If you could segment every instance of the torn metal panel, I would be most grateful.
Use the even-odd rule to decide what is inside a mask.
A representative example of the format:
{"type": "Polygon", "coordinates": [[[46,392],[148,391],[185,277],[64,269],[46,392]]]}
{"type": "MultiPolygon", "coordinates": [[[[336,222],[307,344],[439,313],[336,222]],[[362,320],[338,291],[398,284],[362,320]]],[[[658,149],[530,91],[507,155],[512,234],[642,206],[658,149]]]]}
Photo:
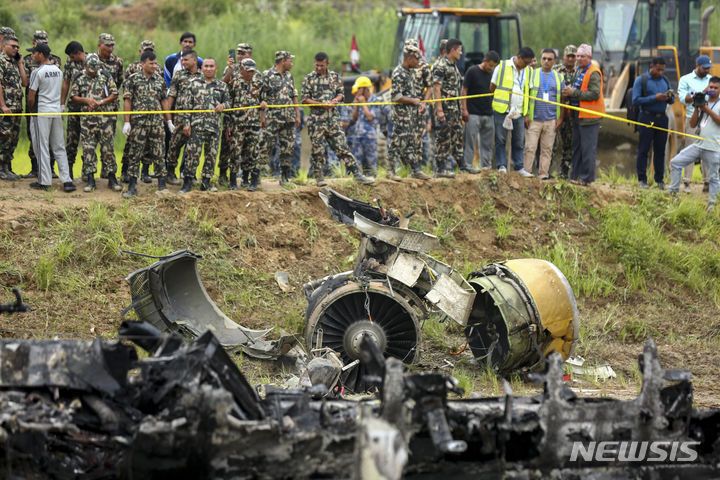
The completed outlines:
{"type": "Polygon", "coordinates": [[[164,332],[178,333],[190,339],[196,339],[206,331],[211,330],[225,348],[242,350],[242,352],[255,358],[268,359],[276,358],[290,350],[294,341],[292,337],[281,332],[281,337],[277,340],[265,340],[272,329],[256,330],[245,328],[227,317],[210,298],[201,281],[197,267],[197,260],[203,257],[183,249],[161,258],[158,262],[130,274],[125,280],[131,285],[132,305],[125,310],[134,309],[138,319],[148,322],[164,332]]]}
{"type": "Polygon", "coordinates": [[[367,218],[355,211],[354,220],[354,227],[364,234],[382,242],[406,251],[418,253],[427,253],[433,250],[440,248],[440,243],[438,237],[423,232],[386,225],[382,225],[367,218]]]}

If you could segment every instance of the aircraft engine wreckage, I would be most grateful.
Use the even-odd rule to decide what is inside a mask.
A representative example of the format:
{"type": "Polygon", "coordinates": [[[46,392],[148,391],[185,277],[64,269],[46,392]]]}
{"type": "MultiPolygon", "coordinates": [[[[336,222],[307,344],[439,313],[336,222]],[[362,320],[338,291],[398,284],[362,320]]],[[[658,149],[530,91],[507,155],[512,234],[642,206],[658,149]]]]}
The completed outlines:
{"type": "Polygon", "coordinates": [[[149,357],[139,360],[134,346],[121,342],[0,340],[0,477],[10,479],[259,478],[317,478],[394,479],[402,478],[611,479],[718,478],[720,459],[720,410],[693,410],[689,371],[662,369],[653,340],[647,342],[639,362],[643,378],[641,393],[631,401],[577,398],[562,382],[563,366],[560,354],[550,355],[546,374],[531,374],[544,385],[544,393],[535,397],[514,397],[506,381],[504,397],[456,400],[447,397],[458,390],[456,379],[439,373],[404,374],[401,361],[392,357],[385,359],[369,335],[360,340],[359,357],[367,374],[380,380],[378,399],[365,401],[315,399],[315,389],[287,391],[267,386],[265,399],[259,397],[210,331],[188,345],[178,335],[164,336],[147,322],[123,322],[119,337],[129,339],[148,351],[149,357]],[[628,460],[627,445],[644,445],[642,454],[634,449],[628,460]]]}
{"type": "Polygon", "coordinates": [[[571,355],[579,332],[577,307],[573,292],[565,276],[552,263],[536,259],[520,259],[489,265],[469,275],[469,282],[457,271],[430,256],[428,252],[440,248],[438,237],[408,228],[409,216],[401,217],[389,210],[346,197],[328,188],[319,192],[333,219],[360,230],[362,237],[354,269],[307,283],[304,287],[308,298],[305,338],[309,352],[326,346],[340,354],[345,365],[342,380],[343,385],[355,391],[365,391],[363,366],[358,363],[360,341],[364,335],[370,336],[385,356],[397,358],[408,364],[417,360],[421,332],[419,324],[435,311],[463,326],[473,355],[501,373],[524,369],[531,371],[539,369],[550,352],[559,352],[565,360],[571,355]]]}

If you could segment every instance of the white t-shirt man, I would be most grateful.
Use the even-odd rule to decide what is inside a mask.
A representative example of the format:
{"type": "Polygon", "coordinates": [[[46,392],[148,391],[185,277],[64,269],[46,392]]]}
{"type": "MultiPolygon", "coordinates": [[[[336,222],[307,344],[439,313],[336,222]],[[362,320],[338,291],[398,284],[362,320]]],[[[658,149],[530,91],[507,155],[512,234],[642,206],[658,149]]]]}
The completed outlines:
{"type": "Polygon", "coordinates": [[[57,113],[61,112],[61,103],[60,99],[63,80],[63,75],[61,70],[56,66],[52,64],[44,64],[32,72],[30,79],[29,88],[33,90],[37,91],[37,103],[38,113],[57,113]]]}

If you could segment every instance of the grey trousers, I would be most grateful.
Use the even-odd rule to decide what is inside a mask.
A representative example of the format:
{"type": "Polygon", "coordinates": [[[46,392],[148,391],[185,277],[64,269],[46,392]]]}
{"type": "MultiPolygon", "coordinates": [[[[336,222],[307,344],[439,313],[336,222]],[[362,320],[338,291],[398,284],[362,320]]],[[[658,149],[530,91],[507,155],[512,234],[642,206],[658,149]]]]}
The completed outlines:
{"type": "Polygon", "coordinates": [[[587,182],[593,182],[595,178],[597,147],[599,128],[599,123],[591,125],[580,125],[580,121],[577,116],[577,112],[573,112],[573,118],[572,152],[570,178],[574,180],[581,180],[587,182]]]}
{"type": "Polygon", "coordinates": [[[50,161],[50,149],[52,149],[58,168],[60,180],[64,183],[71,182],[65,147],[64,135],[62,118],[59,116],[43,116],[31,117],[32,141],[33,149],[36,154],[38,162],[38,180],[40,184],[48,186],[52,185],[52,171],[50,161]]]}
{"type": "Polygon", "coordinates": [[[494,139],[494,121],[492,115],[469,115],[469,118],[465,126],[463,164],[467,167],[472,167],[477,143],[480,168],[488,168],[492,167],[492,159],[494,139]]]}

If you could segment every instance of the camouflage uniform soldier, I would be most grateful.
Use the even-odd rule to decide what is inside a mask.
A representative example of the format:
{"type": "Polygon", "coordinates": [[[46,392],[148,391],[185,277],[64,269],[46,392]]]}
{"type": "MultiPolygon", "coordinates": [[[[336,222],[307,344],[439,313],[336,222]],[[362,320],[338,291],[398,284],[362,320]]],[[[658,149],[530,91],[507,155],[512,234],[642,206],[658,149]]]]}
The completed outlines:
{"type": "MultiPolygon", "coordinates": [[[[63,74],[63,82],[61,94],[61,102],[64,106],[73,83],[74,79],[81,75],[85,67],[85,53],[82,46],[79,42],[73,41],[66,46],[65,52],[68,56],[63,74]]],[[[73,168],[77,154],[80,140],[81,120],[81,116],[77,115],[71,115],[67,117],[66,134],[66,150],[70,177],[73,178],[73,168]]],[[[80,112],[82,108],[81,104],[71,101],[67,101],[67,110],[70,112],[80,112]]]]}
{"type": "MultiPolygon", "coordinates": [[[[149,168],[154,160],[150,155],[143,157],[142,162],[141,180],[145,183],[151,183],[152,180],[149,173],[149,168]]],[[[128,166],[127,159],[127,154],[128,144],[126,142],[123,152],[121,164],[121,181],[125,183],[129,183],[129,177],[127,173],[128,166]]],[[[142,65],[139,60],[129,65],[123,74],[123,83],[126,83],[129,77],[133,74],[142,72],[142,65]]],[[[145,40],[141,42],[139,50],[140,55],[147,51],[155,53],[155,43],[149,40],[145,40]]],[[[163,73],[158,65],[156,73],[164,82],[163,73]]]]}
{"type": "MultiPolygon", "coordinates": [[[[259,159],[262,146],[262,136],[260,115],[258,109],[250,109],[235,112],[230,140],[231,155],[229,189],[237,190],[237,175],[240,165],[242,169],[243,185],[247,185],[249,191],[257,190],[259,183],[259,159]],[[241,165],[237,164],[240,159],[241,165]]],[[[259,97],[262,86],[260,75],[252,58],[245,58],[240,62],[239,76],[235,75],[230,85],[232,102],[232,107],[245,107],[259,105],[259,97]]]]}
{"type": "MultiPolygon", "coordinates": [[[[31,171],[24,178],[37,177],[37,159],[33,149],[30,130],[30,122],[28,117],[26,124],[26,131],[29,142],[28,154],[31,161],[31,171]]],[[[23,57],[24,68],[27,76],[29,79],[32,72],[40,66],[32,60],[32,54],[28,54],[23,57]]],[[[48,33],[42,30],[36,30],[33,36],[33,47],[40,43],[48,44],[48,33]]],[[[56,65],[62,71],[62,63],[59,57],[51,53],[49,59],[50,64],[56,65]]],[[[31,112],[27,100],[27,87],[26,89],[26,112],[31,112]]],[[[54,157],[51,151],[51,168],[54,162],[54,157]]]]}
{"type": "MultiPolygon", "coordinates": [[[[553,154],[550,172],[558,172],[561,178],[568,178],[571,164],[572,150],[572,123],[569,116],[570,110],[565,108],[560,113],[566,117],[556,135],[553,151],[553,154]]],[[[567,45],[564,50],[563,62],[553,66],[554,70],[563,75],[565,86],[571,85],[571,76],[574,71],[577,48],[575,45],[567,45]]]]}
{"type": "MultiPolygon", "coordinates": [[[[83,164],[82,175],[87,178],[87,184],[83,191],[90,192],[95,190],[95,177],[97,161],[96,148],[99,144],[101,155],[101,162],[108,174],[108,187],[116,191],[122,190],[116,179],[115,174],[117,168],[114,150],[115,119],[111,116],[97,115],[87,115],[81,117],[81,142],[83,150],[83,164]]],[[[85,71],[75,78],[70,93],[71,100],[83,105],[82,112],[108,112],[118,96],[118,90],[113,78],[102,69],[100,60],[95,54],[87,55],[85,71]]]]}
{"type": "Polygon", "coordinates": [[[356,182],[366,184],[375,182],[374,180],[360,173],[356,160],[348,148],[344,132],[341,128],[339,114],[335,106],[342,101],[344,97],[342,80],[338,74],[327,69],[329,61],[327,54],[320,52],[315,55],[315,70],[305,76],[302,86],[302,93],[303,103],[312,105],[325,104],[311,108],[308,123],[308,131],[311,142],[311,169],[319,187],[326,184],[323,175],[323,168],[325,161],[325,140],[354,177],[356,182]]]}
{"type": "MultiPolygon", "coordinates": [[[[5,113],[22,113],[23,86],[27,86],[28,82],[23,63],[20,58],[18,39],[11,33],[3,31],[2,50],[0,57],[0,112],[5,113]]],[[[0,121],[0,136],[2,140],[0,144],[0,179],[7,180],[15,180],[20,177],[12,172],[12,162],[19,137],[22,116],[1,116],[0,121]]]]}
{"type": "MultiPolygon", "coordinates": [[[[461,114],[460,100],[446,100],[434,104],[437,134],[435,149],[435,159],[437,177],[454,177],[454,173],[448,172],[449,156],[459,160],[463,158],[464,132],[461,114]]],[[[462,77],[457,67],[456,63],[462,55],[462,43],[456,39],[449,39],[446,46],[446,56],[436,63],[432,69],[433,81],[433,90],[435,99],[445,99],[460,96],[462,85],[462,77]]]]}
{"type": "MultiPolygon", "coordinates": [[[[137,181],[140,169],[141,159],[150,158],[154,159],[155,163],[154,169],[157,176],[159,192],[166,191],[166,177],[167,173],[164,155],[164,129],[160,116],[155,114],[139,115],[133,115],[125,114],[125,122],[123,128],[123,134],[127,136],[127,157],[129,181],[128,190],[123,194],[127,199],[137,194],[137,181]]],[[[146,51],[141,56],[141,61],[142,70],[128,77],[124,90],[124,111],[146,111],[169,110],[167,102],[167,90],[164,77],[157,75],[158,65],[155,53],[151,51],[146,51]]],[[[164,117],[169,127],[172,124],[169,113],[164,113],[164,117]]]]}
{"type": "MultiPolygon", "coordinates": [[[[194,99],[203,87],[204,81],[203,75],[198,70],[198,58],[195,51],[191,50],[182,52],[183,69],[178,71],[173,75],[168,93],[168,108],[178,110],[190,110],[195,103],[194,99]]],[[[171,137],[166,157],[166,164],[168,175],[168,182],[175,185],[180,183],[176,176],[175,171],[177,167],[180,151],[189,139],[189,135],[183,132],[185,125],[190,126],[191,114],[175,114],[176,127],[171,120],[168,126],[171,132],[171,137]]]]}
{"type": "Polygon", "coordinates": [[[0,28],[0,44],[1,44],[4,37],[7,36],[11,36],[16,37],[16,33],[15,32],[11,27],[3,26],[1,27],[0,28]]]}
{"type": "Polygon", "coordinates": [[[294,143],[293,131],[300,123],[299,107],[273,108],[265,111],[267,105],[288,105],[297,104],[297,94],[290,70],[293,65],[294,55],[287,51],[277,51],[275,55],[275,66],[263,72],[261,78],[260,99],[261,110],[260,114],[261,125],[265,128],[261,159],[269,164],[271,150],[277,139],[281,172],[280,184],[285,185],[288,181],[291,174],[294,143]]]}
{"type": "MultiPolygon", "coordinates": [[[[230,145],[230,131],[232,127],[233,119],[233,112],[223,113],[223,128],[221,138],[221,144],[218,164],[219,172],[219,185],[228,185],[228,174],[230,159],[232,153],[232,149],[230,145]]],[[[229,89],[233,79],[240,76],[238,67],[244,58],[252,58],[252,45],[245,43],[238,43],[236,49],[236,56],[238,65],[235,65],[235,58],[229,56],[227,61],[228,63],[223,73],[223,81],[228,84],[229,89]]],[[[244,186],[249,185],[246,181],[244,186]]]]}
{"type": "MultiPolygon", "coordinates": [[[[393,166],[396,159],[402,159],[410,166],[412,177],[422,179],[431,178],[420,169],[420,142],[417,125],[419,123],[425,124],[423,117],[427,104],[421,102],[422,90],[412,71],[418,67],[421,55],[419,49],[411,44],[405,44],[403,49],[404,57],[403,62],[395,68],[392,74],[392,100],[398,104],[392,106],[392,120],[393,128],[389,151],[389,169],[393,166]]],[[[389,174],[394,175],[394,171],[389,174]]]]}
{"type": "Polygon", "coordinates": [[[186,157],[184,167],[184,183],[179,193],[186,193],[191,190],[202,152],[204,146],[205,158],[202,172],[201,191],[217,191],[216,187],[211,187],[210,180],[214,173],[215,161],[217,157],[220,137],[220,113],[226,108],[230,108],[230,100],[226,83],[215,78],[217,66],[214,58],[208,57],[203,60],[202,70],[204,81],[202,87],[197,95],[193,96],[192,110],[214,110],[214,113],[207,112],[195,114],[190,118],[190,124],[183,127],[190,133],[186,148],[186,157]]]}

